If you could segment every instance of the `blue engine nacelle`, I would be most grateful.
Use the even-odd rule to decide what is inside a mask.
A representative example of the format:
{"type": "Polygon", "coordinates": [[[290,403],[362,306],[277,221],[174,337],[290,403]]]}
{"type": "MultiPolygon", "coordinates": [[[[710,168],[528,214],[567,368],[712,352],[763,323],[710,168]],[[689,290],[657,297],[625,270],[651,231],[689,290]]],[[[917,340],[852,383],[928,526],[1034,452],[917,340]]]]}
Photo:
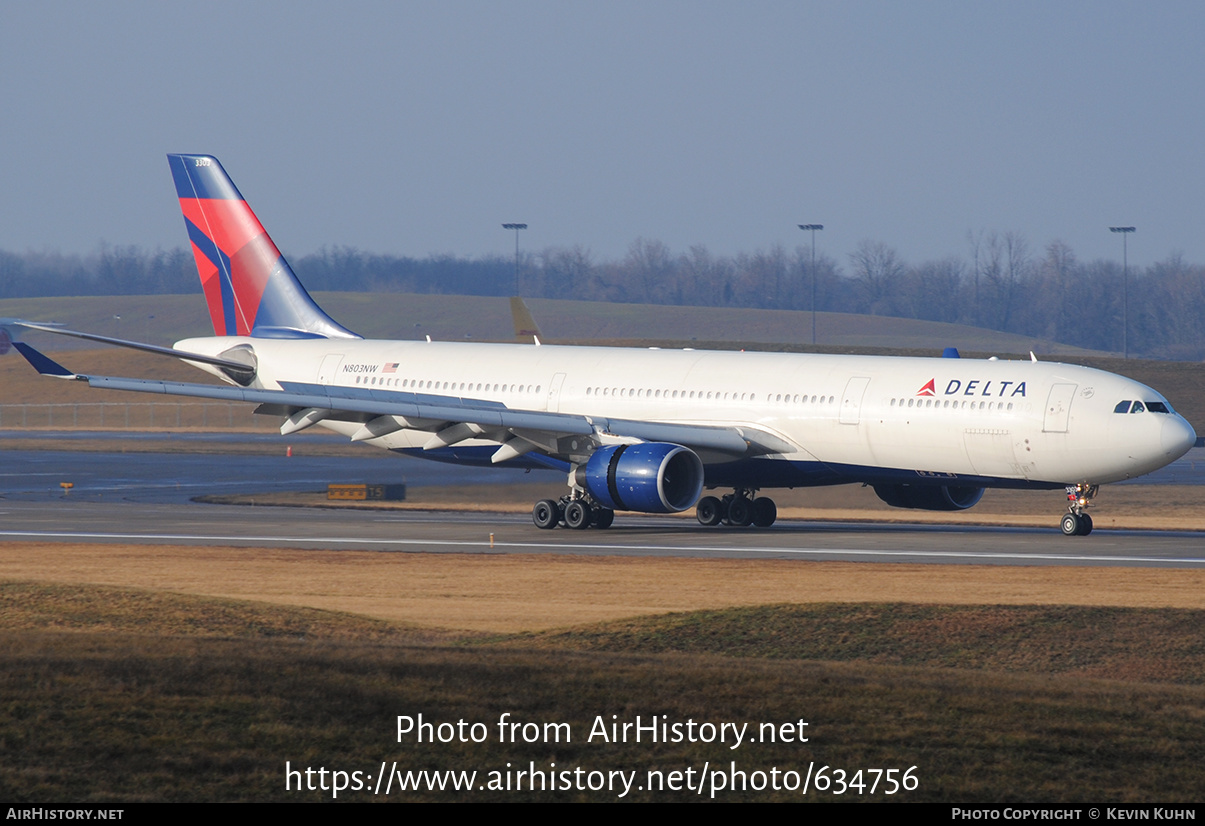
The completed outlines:
{"type": "Polygon", "coordinates": [[[979,502],[984,492],[983,488],[960,486],[905,485],[874,486],[875,493],[881,500],[894,507],[940,511],[955,511],[968,509],[979,502]]]}
{"type": "Polygon", "coordinates": [[[679,445],[664,443],[641,443],[600,448],[593,453],[586,464],[578,468],[576,480],[596,500],[606,508],[651,513],[681,512],[694,505],[702,491],[704,474],[702,462],[694,452],[679,445]]]}

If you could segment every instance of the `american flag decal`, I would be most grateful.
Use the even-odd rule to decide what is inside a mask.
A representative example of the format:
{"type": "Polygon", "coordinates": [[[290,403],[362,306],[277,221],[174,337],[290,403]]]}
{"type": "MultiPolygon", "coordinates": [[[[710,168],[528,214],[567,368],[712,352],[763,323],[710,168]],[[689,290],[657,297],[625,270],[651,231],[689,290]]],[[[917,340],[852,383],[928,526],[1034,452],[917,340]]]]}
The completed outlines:
{"type": "Polygon", "coordinates": [[[399,363],[386,363],[383,369],[382,373],[396,373],[399,363]]]}

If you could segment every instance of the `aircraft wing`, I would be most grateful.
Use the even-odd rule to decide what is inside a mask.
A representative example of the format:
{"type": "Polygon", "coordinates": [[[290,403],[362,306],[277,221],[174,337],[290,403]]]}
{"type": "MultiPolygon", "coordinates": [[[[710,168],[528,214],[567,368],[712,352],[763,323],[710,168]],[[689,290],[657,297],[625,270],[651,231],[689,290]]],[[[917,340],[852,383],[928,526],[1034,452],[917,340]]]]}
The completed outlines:
{"type": "Polygon", "coordinates": [[[798,447],[768,432],[753,427],[729,427],[595,417],[585,415],[509,408],[500,402],[453,396],[443,396],[374,388],[358,388],[298,382],[281,382],[280,390],[76,374],[22,341],[12,344],[43,375],[86,382],[90,387],[259,404],[256,412],[286,416],[281,434],[296,432],[324,420],[359,422],[363,427],[351,438],[355,441],[377,438],[402,429],[429,431],[433,435],[426,448],[445,447],[470,438],[482,437],[503,443],[493,460],[498,463],[534,450],[575,461],[586,456],[596,444],[620,441],[667,442],[732,458],[795,452],[798,447]],[[580,437],[592,438],[579,447],[580,437]]]}

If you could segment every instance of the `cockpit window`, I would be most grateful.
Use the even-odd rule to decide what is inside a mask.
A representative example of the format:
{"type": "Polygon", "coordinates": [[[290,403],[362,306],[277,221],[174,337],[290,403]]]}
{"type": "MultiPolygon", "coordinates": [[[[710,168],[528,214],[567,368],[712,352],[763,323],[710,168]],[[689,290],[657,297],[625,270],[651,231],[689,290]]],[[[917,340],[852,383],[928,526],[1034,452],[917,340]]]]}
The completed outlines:
{"type": "Polygon", "coordinates": [[[1151,401],[1147,401],[1146,406],[1148,411],[1156,413],[1162,413],[1167,414],[1172,412],[1169,405],[1163,402],[1151,401]]]}
{"type": "Polygon", "coordinates": [[[1114,412],[1123,414],[1128,413],[1131,404],[1131,400],[1124,400],[1126,401],[1119,402],[1115,408],[1114,412]]]}
{"type": "Polygon", "coordinates": [[[1130,412],[1134,414],[1145,412],[1145,407],[1141,401],[1135,401],[1133,406],[1130,412]]]}

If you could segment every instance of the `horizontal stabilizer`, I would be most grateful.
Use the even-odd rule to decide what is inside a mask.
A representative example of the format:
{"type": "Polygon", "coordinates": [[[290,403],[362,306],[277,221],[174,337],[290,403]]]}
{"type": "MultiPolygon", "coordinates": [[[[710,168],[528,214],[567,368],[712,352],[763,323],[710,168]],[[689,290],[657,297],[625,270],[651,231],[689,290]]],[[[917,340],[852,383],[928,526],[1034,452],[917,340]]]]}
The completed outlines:
{"type": "Polygon", "coordinates": [[[98,342],[154,354],[168,356],[188,361],[213,365],[222,368],[237,379],[244,377],[248,379],[254,377],[255,368],[245,363],[211,356],[183,351],[172,348],[65,329],[58,325],[12,319],[6,319],[5,324],[17,327],[98,342]]]}

